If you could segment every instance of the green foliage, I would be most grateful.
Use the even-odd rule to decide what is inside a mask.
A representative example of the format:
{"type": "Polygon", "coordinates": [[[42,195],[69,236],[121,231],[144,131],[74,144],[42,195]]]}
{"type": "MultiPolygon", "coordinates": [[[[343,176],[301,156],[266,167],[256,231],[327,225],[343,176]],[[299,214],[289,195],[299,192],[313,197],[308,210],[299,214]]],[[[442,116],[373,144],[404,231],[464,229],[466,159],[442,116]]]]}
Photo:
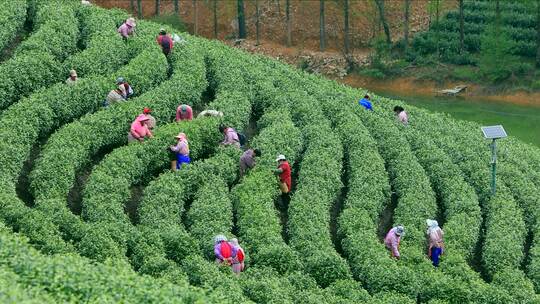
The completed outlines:
{"type": "MultiPolygon", "coordinates": [[[[282,64],[226,48],[222,44],[191,38],[171,56],[172,76],[165,82],[167,64],[154,40],[158,25],[141,21],[139,35],[123,43],[113,30],[125,14],[92,7],[65,6],[79,19],[85,51],[69,57],[63,65],[55,65],[59,60],[46,52],[53,69],[78,68],[86,75],[74,87],[61,84],[38,90],[2,112],[1,122],[0,217],[3,222],[30,238],[34,246],[51,257],[34,251],[23,238],[0,226],[0,298],[19,302],[158,303],[190,302],[325,303],[517,303],[538,301],[539,221],[540,152],[508,138],[502,146],[498,196],[491,197],[487,180],[489,154],[475,124],[461,122],[408,107],[411,118],[408,128],[395,123],[391,109],[397,102],[374,96],[374,113],[358,109],[356,102],[363,92],[296,71],[282,64]],[[258,117],[258,136],[250,143],[264,151],[255,168],[237,182],[238,161],[241,151],[233,147],[216,149],[220,136],[216,128],[221,121],[243,130],[251,118],[258,117]],[[237,277],[229,270],[212,262],[212,236],[217,233],[232,234],[234,213],[240,241],[248,255],[246,272],[237,277]],[[279,192],[274,174],[275,156],[284,153],[292,164],[300,162],[297,184],[288,210],[287,245],[274,204],[279,192]],[[391,190],[397,194],[398,204],[393,214],[395,223],[405,223],[407,233],[402,241],[402,260],[392,260],[378,236],[379,219],[390,202],[391,190]],[[22,167],[39,138],[59,129],[48,141],[31,177],[36,206],[28,209],[14,191],[22,167]],[[438,269],[433,268],[425,256],[425,219],[437,216],[443,219],[447,250],[438,269]],[[150,106],[159,123],[154,139],[117,148],[125,143],[129,124],[144,106],[150,106]],[[202,106],[201,94],[207,89],[216,99],[204,107],[224,111],[225,118],[201,118],[188,123],[169,123],[179,102],[202,106]],[[95,167],[85,187],[83,218],[68,210],[66,199],[79,170],[91,164],[92,160],[109,149],[114,149],[95,167]],[[194,159],[201,159],[176,172],[168,171],[168,147],[179,130],[187,131],[194,159]],[[70,122],[99,109],[99,103],[119,75],[125,76],[140,94],[137,98],[70,122]],[[329,230],[330,208],[340,193],[343,170],[347,188],[343,211],[339,214],[336,240],[343,250],[343,257],[336,253],[329,230]],[[164,170],[145,190],[133,225],[124,210],[124,203],[131,199],[131,186],[144,184],[164,170]],[[485,220],[480,270],[490,281],[489,285],[468,265],[480,234],[482,215],[485,220]],[[99,44],[102,40],[127,50],[116,57],[99,44]],[[523,254],[528,234],[533,237],[529,256],[523,254]],[[109,68],[108,63],[119,66],[132,61],[120,70],[109,68]],[[86,59],[95,60],[95,65],[85,65],[86,59]],[[193,201],[187,214],[184,204],[193,201]],[[91,262],[81,255],[106,263],[91,262]],[[188,281],[207,292],[188,286],[188,281]]],[[[62,11],[47,16],[48,3],[29,1],[29,9],[36,12],[34,32],[45,31],[62,11]]],[[[503,21],[525,27],[529,20],[511,13],[503,21]]],[[[455,54],[455,45],[443,43],[442,57],[455,54]]],[[[483,29],[470,27],[470,37],[482,37],[483,29]]],[[[505,32],[528,40],[530,31],[505,32]]],[[[469,19],[487,20],[479,14],[470,14],[469,19]]],[[[440,26],[450,30],[453,24],[441,22],[440,26]]]]}
{"type": "Polygon", "coordinates": [[[174,29],[173,33],[184,32],[188,32],[187,28],[181,17],[175,14],[162,14],[158,16],[153,16],[150,20],[156,23],[168,25],[174,29]]]}
{"type": "Polygon", "coordinates": [[[54,3],[42,6],[38,12],[40,16],[47,16],[39,19],[42,24],[29,38],[19,45],[13,57],[0,65],[0,109],[4,109],[12,103],[36,90],[47,86],[61,79],[61,71],[59,62],[75,51],[78,34],[78,22],[71,6],[54,3]]]}
{"type": "Polygon", "coordinates": [[[452,73],[452,77],[456,79],[456,80],[467,81],[476,81],[480,78],[477,75],[477,70],[471,67],[455,67],[452,73]]]}
{"type": "MultiPolygon", "coordinates": [[[[135,303],[181,303],[202,301],[206,303],[215,302],[210,299],[200,290],[188,286],[186,282],[181,282],[174,284],[153,280],[148,277],[138,275],[127,265],[120,261],[111,261],[104,264],[97,264],[89,260],[73,254],[66,255],[62,254],[51,256],[47,256],[40,253],[27,244],[27,239],[12,233],[2,224],[0,231],[0,241],[2,245],[0,249],[1,264],[2,269],[9,269],[11,273],[18,275],[17,282],[24,287],[27,294],[40,290],[45,290],[58,302],[77,301],[75,302],[104,303],[126,302],[135,303]]],[[[44,295],[35,294],[45,300],[50,299],[44,295]]],[[[10,285],[13,289],[17,285],[10,285]]]]}
{"type": "Polygon", "coordinates": [[[27,6],[27,1],[23,0],[17,0],[13,1],[8,1],[2,4],[2,9],[0,12],[0,24],[2,24],[2,28],[0,31],[0,51],[4,49],[14,39],[17,34],[23,27],[26,20],[27,6]]]}
{"type": "Polygon", "coordinates": [[[507,40],[509,38],[494,27],[488,30],[485,34],[482,41],[482,55],[479,61],[480,74],[492,83],[498,83],[507,79],[513,75],[517,69],[518,65],[518,58],[510,53],[513,46],[511,41],[507,40]]]}

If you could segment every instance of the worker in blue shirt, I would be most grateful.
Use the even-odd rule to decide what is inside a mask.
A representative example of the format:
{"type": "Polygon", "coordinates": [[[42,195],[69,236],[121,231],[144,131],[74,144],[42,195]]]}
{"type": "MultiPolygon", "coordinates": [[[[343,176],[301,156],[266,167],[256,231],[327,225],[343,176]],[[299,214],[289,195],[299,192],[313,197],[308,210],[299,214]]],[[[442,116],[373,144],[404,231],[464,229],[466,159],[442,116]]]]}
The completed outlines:
{"type": "Polygon", "coordinates": [[[371,102],[370,101],[370,96],[366,94],[363,99],[360,100],[359,103],[362,106],[366,109],[372,111],[373,111],[371,102]]]}

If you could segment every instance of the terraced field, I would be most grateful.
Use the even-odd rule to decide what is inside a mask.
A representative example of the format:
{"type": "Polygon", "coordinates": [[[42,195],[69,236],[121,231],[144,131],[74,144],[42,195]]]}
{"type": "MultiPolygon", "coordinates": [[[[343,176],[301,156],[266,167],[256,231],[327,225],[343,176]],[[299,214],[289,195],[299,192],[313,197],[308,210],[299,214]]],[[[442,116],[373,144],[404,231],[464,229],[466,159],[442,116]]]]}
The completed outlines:
{"type": "Polygon", "coordinates": [[[79,1],[11,1],[0,1],[0,20],[7,20],[0,34],[6,40],[14,40],[23,23],[32,24],[32,32],[16,49],[12,57],[0,63],[0,160],[0,301],[4,303],[376,303],[538,303],[540,286],[540,193],[540,150],[511,138],[500,140],[498,194],[490,196],[490,153],[478,125],[437,115],[391,100],[374,96],[374,112],[363,111],[356,101],[366,93],[301,71],[267,58],[250,55],[222,44],[184,34],[187,43],[177,46],[167,59],[153,40],[162,25],[138,20],[137,36],[123,42],[115,29],[127,16],[126,12],[79,5],[79,1]],[[213,262],[212,237],[219,233],[238,237],[247,254],[247,270],[238,277],[213,262]],[[242,178],[238,177],[239,148],[219,146],[218,124],[225,123],[248,134],[248,145],[264,151],[255,168],[242,178]],[[439,268],[434,268],[426,255],[425,219],[437,218],[445,231],[446,251],[439,268]],[[126,143],[130,122],[146,107],[151,107],[158,122],[153,138],[141,143],[126,143]],[[285,154],[292,164],[294,181],[290,202],[283,205],[273,172],[277,154],[285,154]],[[180,171],[170,171],[168,149],[179,131],[187,133],[194,162],[180,171]],[[118,76],[124,76],[137,91],[131,100],[104,108],[100,104],[118,76]],[[401,260],[392,259],[379,236],[397,223],[405,226],[401,260]],[[175,108],[185,102],[197,109],[215,109],[224,112],[224,118],[197,118],[189,122],[174,122],[175,108]],[[411,116],[407,127],[396,122],[391,108],[402,104],[411,116]],[[67,72],[74,67],[82,78],[72,87],[62,83],[67,72]]]}

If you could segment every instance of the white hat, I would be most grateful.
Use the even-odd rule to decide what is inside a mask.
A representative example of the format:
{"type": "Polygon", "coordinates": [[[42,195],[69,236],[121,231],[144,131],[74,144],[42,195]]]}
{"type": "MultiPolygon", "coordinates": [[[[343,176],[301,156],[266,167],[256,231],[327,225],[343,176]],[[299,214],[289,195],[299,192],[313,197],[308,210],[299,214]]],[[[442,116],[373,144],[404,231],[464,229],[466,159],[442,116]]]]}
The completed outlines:
{"type": "Polygon", "coordinates": [[[285,160],[286,160],[286,157],[282,154],[280,154],[280,156],[279,154],[276,160],[276,161],[285,160]]]}
{"type": "Polygon", "coordinates": [[[428,219],[427,218],[426,223],[429,228],[434,228],[439,226],[437,221],[435,220],[428,219]]]}
{"type": "Polygon", "coordinates": [[[226,236],[222,235],[218,235],[214,237],[214,242],[215,244],[219,243],[223,241],[227,241],[227,240],[226,236]]]}
{"type": "Polygon", "coordinates": [[[132,17],[131,17],[126,20],[126,24],[132,27],[135,27],[136,25],[135,19],[132,17]]]}
{"type": "Polygon", "coordinates": [[[401,226],[397,226],[396,229],[395,233],[399,236],[404,235],[404,227],[400,225],[401,226]]]}
{"type": "Polygon", "coordinates": [[[71,70],[70,71],[70,76],[72,76],[76,77],[77,75],[76,71],[73,69],[71,70]]]}

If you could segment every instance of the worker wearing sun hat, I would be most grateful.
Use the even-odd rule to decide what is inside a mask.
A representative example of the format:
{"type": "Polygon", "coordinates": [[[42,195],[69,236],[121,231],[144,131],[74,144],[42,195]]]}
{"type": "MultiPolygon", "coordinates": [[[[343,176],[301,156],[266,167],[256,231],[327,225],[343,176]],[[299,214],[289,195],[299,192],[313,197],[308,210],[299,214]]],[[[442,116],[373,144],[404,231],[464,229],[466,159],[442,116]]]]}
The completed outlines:
{"type": "Polygon", "coordinates": [[[404,227],[400,225],[401,226],[392,227],[394,228],[390,229],[386,236],[384,240],[384,242],[387,248],[391,251],[392,257],[394,257],[398,259],[400,258],[399,247],[401,238],[404,234],[404,227]]]}
{"type": "Polygon", "coordinates": [[[128,142],[132,142],[136,141],[143,142],[146,137],[150,137],[149,138],[153,137],[153,135],[149,129],[147,125],[149,118],[144,115],[145,114],[140,114],[133,122],[131,125],[130,131],[128,135],[128,142]]]}
{"type": "Polygon", "coordinates": [[[149,119],[147,123],[148,128],[151,130],[156,127],[156,119],[150,114],[152,111],[150,108],[146,107],[143,110],[143,115],[144,115],[149,119]]]}
{"type": "Polygon", "coordinates": [[[128,82],[122,77],[119,77],[116,79],[116,83],[122,91],[122,94],[125,100],[132,96],[134,92],[132,88],[128,82]]]}
{"type": "Polygon", "coordinates": [[[129,36],[133,35],[135,30],[136,24],[135,20],[133,17],[129,17],[118,29],[118,33],[122,36],[121,37],[125,39],[129,38],[129,36]]]}
{"type": "Polygon", "coordinates": [[[214,237],[214,252],[216,259],[216,263],[221,264],[231,265],[235,256],[237,252],[237,248],[229,243],[224,235],[218,235],[214,237]]]}
{"type": "Polygon", "coordinates": [[[125,92],[124,86],[120,85],[115,89],[110,91],[106,98],[105,105],[107,106],[113,104],[117,102],[125,101],[125,96],[124,98],[125,92]]]}
{"type": "Polygon", "coordinates": [[[233,257],[232,262],[232,271],[237,275],[238,275],[244,270],[245,264],[244,266],[245,253],[243,249],[239,244],[237,238],[232,238],[230,242],[229,243],[232,247],[236,249],[236,255],[233,257]]]}
{"type": "Polygon", "coordinates": [[[78,77],[76,72],[73,68],[72,70],[70,70],[69,78],[65,81],[65,83],[70,85],[74,84],[78,81],[78,77]]]}
{"type": "Polygon", "coordinates": [[[274,174],[278,175],[279,181],[279,185],[282,192],[282,194],[286,194],[290,192],[292,183],[291,174],[291,168],[285,156],[281,154],[276,158],[276,162],[278,162],[278,168],[274,170],[274,174]]]}
{"type": "Polygon", "coordinates": [[[180,121],[187,120],[189,121],[193,119],[193,113],[192,109],[189,105],[185,104],[184,104],[177,106],[176,115],[176,121],[180,121]]]}
{"type": "Polygon", "coordinates": [[[428,250],[428,255],[432,261],[433,266],[438,267],[439,263],[439,257],[443,254],[444,248],[443,238],[444,234],[443,230],[439,226],[436,220],[427,219],[426,222],[428,228],[427,229],[426,233],[428,237],[428,241],[429,245],[428,250]]]}
{"type": "Polygon", "coordinates": [[[157,44],[161,47],[164,54],[167,55],[172,51],[174,43],[173,40],[170,35],[167,34],[165,29],[161,27],[159,34],[156,38],[157,44]]]}
{"type": "Polygon", "coordinates": [[[186,134],[184,133],[180,133],[175,137],[177,140],[177,144],[172,146],[170,146],[171,151],[175,152],[176,154],[176,170],[181,169],[183,163],[188,164],[190,163],[189,150],[189,146],[186,134]]]}

